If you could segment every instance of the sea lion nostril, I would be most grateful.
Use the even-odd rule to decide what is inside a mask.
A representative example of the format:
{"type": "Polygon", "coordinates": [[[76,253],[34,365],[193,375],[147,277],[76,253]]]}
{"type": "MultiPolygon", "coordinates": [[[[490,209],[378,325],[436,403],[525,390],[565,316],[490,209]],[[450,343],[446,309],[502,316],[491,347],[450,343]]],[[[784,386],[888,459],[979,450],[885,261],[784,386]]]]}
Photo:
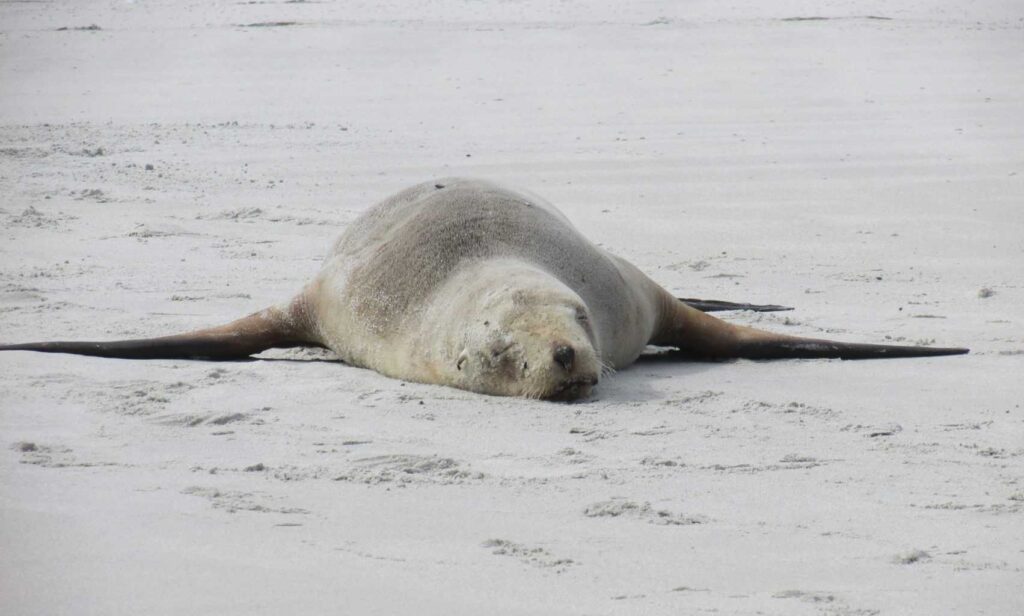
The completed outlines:
{"type": "Polygon", "coordinates": [[[556,363],[566,370],[571,370],[575,357],[575,351],[571,346],[561,345],[556,347],[553,354],[553,358],[556,363]]]}

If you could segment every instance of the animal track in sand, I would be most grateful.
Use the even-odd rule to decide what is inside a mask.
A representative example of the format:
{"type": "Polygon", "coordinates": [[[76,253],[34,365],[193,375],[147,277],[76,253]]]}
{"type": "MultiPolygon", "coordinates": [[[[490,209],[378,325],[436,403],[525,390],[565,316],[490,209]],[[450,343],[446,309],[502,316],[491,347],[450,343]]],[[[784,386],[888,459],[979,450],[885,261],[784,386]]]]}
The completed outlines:
{"type": "Polygon", "coordinates": [[[573,559],[563,558],[556,558],[543,548],[533,547],[503,539],[490,539],[483,542],[481,546],[492,550],[492,554],[511,557],[525,564],[543,568],[554,568],[560,572],[571,565],[578,564],[573,559]]]}
{"type": "Polygon", "coordinates": [[[719,397],[725,393],[721,391],[706,390],[698,393],[677,398],[666,399],[660,403],[665,406],[679,407],[682,406],[689,407],[702,404],[719,397]]]}
{"type": "Polygon", "coordinates": [[[21,463],[39,466],[45,468],[61,468],[74,467],[79,468],[121,466],[127,466],[123,464],[110,462],[86,462],[78,461],[73,455],[72,449],[63,446],[53,445],[44,445],[28,441],[18,441],[10,447],[15,451],[21,453],[21,463]]]}
{"type": "Polygon", "coordinates": [[[930,554],[924,550],[917,549],[895,555],[892,559],[892,563],[906,565],[913,564],[929,560],[932,558],[930,554]]]}
{"type": "Polygon", "coordinates": [[[803,417],[812,417],[824,419],[829,419],[838,416],[840,413],[830,408],[815,406],[800,402],[794,401],[786,403],[776,403],[752,400],[745,403],[742,408],[746,411],[754,410],[757,411],[762,411],[766,410],[784,414],[794,414],[803,417]]]}
{"type": "Polygon", "coordinates": [[[200,214],[195,216],[195,220],[222,220],[251,223],[255,221],[277,223],[290,223],[299,226],[307,226],[312,225],[317,226],[338,225],[341,221],[333,219],[290,215],[292,214],[271,213],[261,208],[248,206],[240,208],[225,210],[210,214],[200,214]]]}
{"type": "Polygon", "coordinates": [[[4,210],[0,210],[0,214],[7,218],[6,223],[7,227],[59,229],[66,227],[65,223],[79,218],[59,211],[55,213],[42,211],[31,205],[30,205],[19,214],[10,214],[4,210]]]}
{"type": "Polygon", "coordinates": [[[1018,494],[1013,494],[1008,497],[1009,503],[991,503],[985,504],[981,503],[969,504],[961,503],[950,501],[920,505],[916,504],[909,504],[910,507],[933,510],[947,510],[952,511],[971,510],[980,513],[993,514],[997,515],[1004,514],[1016,514],[1024,511],[1024,495],[1018,494]]]}
{"type": "Polygon", "coordinates": [[[0,149],[0,157],[4,158],[19,159],[25,159],[44,158],[50,155],[52,151],[37,147],[4,147],[0,149]]]}
{"type": "Polygon", "coordinates": [[[773,598],[784,599],[795,598],[806,602],[817,603],[831,603],[835,601],[835,596],[829,593],[812,591],[790,590],[784,590],[776,593],[772,595],[773,598]]]}
{"type": "Polygon", "coordinates": [[[569,434],[579,435],[583,436],[584,442],[591,442],[615,437],[615,434],[607,431],[594,428],[574,427],[569,430],[569,434]]]}
{"type": "Polygon", "coordinates": [[[224,491],[210,487],[192,486],[182,490],[182,494],[195,496],[207,499],[215,509],[220,509],[230,513],[235,513],[241,511],[249,511],[263,513],[303,514],[309,514],[309,510],[293,507],[283,507],[269,506],[256,501],[256,493],[236,491],[224,491]]]}
{"type": "MultiPolygon", "coordinates": [[[[374,408],[381,405],[388,406],[396,403],[403,404],[414,403],[421,406],[425,406],[432,402],[437,402],[445,400],[459,400],[466,399],[470,396],[460,396],[458,391],[453,395],[449,392],[444,392],[444,397],[437,397],[437,392],[430,391],[431,397],[427,398],[407,391],[388,389],[374,389],[357,395],[356,400],[368,408],[374,408]]],[[[402,383],[401,388],[407,385],[402,383]]]]}
{"type": "Polygon", "coordinates": [[[805,603],[817,605],[820,612],[815,612],[834,616],[876,616],[880,613],[878,609],[853,607],[844,603],[842,597],[830,592],[790,589],[777,592],[770,596],[775,599],[795,599],[805,603]]]}
{"type": "Polygon", "coordinates": [[[634,429],[629,431],[629,434],[635,436],[657,436],[668,435],[677,431],[663,423],[660,423],[649,427],[634,429]]]}
{"type": "Polygon", "coordinates": [[[355,547],[356,543],[351,541],[350,541],[344,546],[334,548],[336,551],[348,553],[363,558],[373,560],[395,562],[407,562],[408,559],[372,553],[355,547]]]}
{"type": "Polygon", "coordinates": [[[298,25],[298,22],[292,21],[268,21],[266,22],[257,22],[246,24],[240,24],[236,27],[247,28],[270,28],[294,26],[298,25]]]}
{"type": "Polygon", "coordinates": [[[90,200],[100,203],[107,203],[113,200],[100,189],[91,188],[93,189],[83,189],[70,191],[69,194],[75,201],[90,200]]]}
{"type": "Polygon", "coordinates": [[[109,385],[107,395],[102,398],[91,394],[86,395],[91,404],[102,403],[106,400],[114,399],[107,407],[121,415],[131,415],[150,416],[162,411],[179,395],[194,389],[194,385],[181,381],[167,384],[155,381],[137,380],[132,380],[109,385]]]}
{"type": "MultiPolygon", "coordinates": [[[[178,228],[164,230],[151,228],[145,225],[138,224],[134,230],[124,235],[124,237],[133,238],[141,242],[151,239],[175,237],[197,237],[201,235],[200,233],[186,231],[182,229],[178,228]]],[[[103,238],[107,240],[112,238],[103,238]]]]}
{"type": "Polygon", "coordinates": [[[891,436],[898,434],[903,430],[901,424],[891,423],[869,425],[857,424],[849,424],[840,428],[840,432],[854,432],[862,434],[866,437],[871,438],[875,438],[891,436]]]}
{"type": "Polygon", "coordinates": [[[371,484],[390,483],[406,484],[417,483],[452,484],[482,479],[484,474],[463,469],[458,461],[448,457],[395,454],[362,458],[354,461],[352,468],[336,477],[335,481],[342,481],[371,484]]]}
{"type": "MultiPolygon", "coordinates": [[[[235,412],[218,414],[214,413],[195,413],[179,414],[173,413],[152,417],[154,423],[169,426],[196,427],[204,425],[223,426],[228,424],[246,420],[251,416],[247,413],[235,412]]],[[[261,419],[252,423],[262,423],[261,419]]]]}
{"type": "Polygon", "coordinates": [[[570,447],[566,447],[557,452],[559,462],[564,461],[570,464],[583,464],[593,460],[593,456],[588,455],[580,451],[570,447]]]}
{"type": "Polygon", "coordinates": [[[673,459],[653,457],[652,455],[641,459],[639,463],[644,466],[667,468],[680,467],[685,467],[686,463],[679,458],[673,459]]]}
{"type": "Polygon", "coordinates": [[[891,17],[875,15],[854,15],[852,16],[835,16],[831,17],[823,16],[800,16],[781,18],[777,21],[786,22],[817,22],[824,21],[847,20],[885,21],[893,21],[891,17]]]}
{"type": "Polygon", "coordinates": [[[308,466],[280,465],[271,467],[262,462],[242,467],[207,467],[200,465],[192,466],[189,470],[195,473],[203,473],[211,475],[221,475],[227,473],[261,473],[264,478],[285,482],[295,482],[313,479],[314,480],[329,477],[333,478],[337,471],[321,465],[308,466]]]}
{"type": "Polygon", "coordinates": [[[654,510],[647,501],[642,504],[623,499],[614,498],[610,500],[594,503],[586,507],[583,511],[583,515],[591,518],[606,517],[641,520],[651,524],[673,526],[683,526],[701,524],[708,522],[707,518],[703,516],[689,516],[664,510],[654,510]]]}
{"type": "Polygon", "coordinates": [[[698,467],[702,470],[708,470],[722,473],[755,474],[775,471],[809,469],[833,462],[838,460],[823,460],[798,454],[787,454],[780,459],[778,463],[766,464],[751,464],[747,463],[729,464],[712,464],[698,467]]]}

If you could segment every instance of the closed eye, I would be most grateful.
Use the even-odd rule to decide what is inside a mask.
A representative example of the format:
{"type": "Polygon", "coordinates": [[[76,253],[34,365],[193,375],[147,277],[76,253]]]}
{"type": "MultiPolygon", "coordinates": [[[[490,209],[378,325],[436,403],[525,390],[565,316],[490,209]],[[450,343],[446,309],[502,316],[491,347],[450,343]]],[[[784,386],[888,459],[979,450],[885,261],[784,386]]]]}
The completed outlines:
{"type": "Polygon", "coordinates": [[[504,354],[516,344],[514,343],[507,343],[504,347],[500,348],[496,348],[492,350],[492,357],[496,358],[504,354]]]}
{"type": "Polygon", "coordinates": [[[575,317],[577,321],[587,333],[589,335],[593,336],[593,327],[586,310],[582,307],[577,307],[575,317]]]}

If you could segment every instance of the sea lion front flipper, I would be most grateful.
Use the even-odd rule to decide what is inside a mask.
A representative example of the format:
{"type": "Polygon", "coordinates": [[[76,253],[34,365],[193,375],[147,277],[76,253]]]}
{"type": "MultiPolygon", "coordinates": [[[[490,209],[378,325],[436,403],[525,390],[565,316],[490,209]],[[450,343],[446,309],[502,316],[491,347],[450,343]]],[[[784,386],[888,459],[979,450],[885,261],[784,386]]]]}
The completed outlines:
{"type": "Polygon", "coordinates": [[[660,319],[650,343],[659,346],[675,347],[685,356],[696,358],[719,359],[745,358],[752,359],[816,358],[863,359],[936,356],[963,354],[970,352],[965,348],[951,348],[851,343],[828,340],[789,336],[729,323],[691,307],[665,293],[660,300],[661,310],[660,319]]]}
{"type": "Polygon", "coordinates": [[[761,305],[746,303],[738,303],[719,300],[707,300],[692,298],[676,298],[681,302],[703,312],[726,311],[738,311],[742,310],[760,312],[785,311],[795,310],[791,307],[778,305],[761,305]]]}
{"type": "Polygon", "coordinates": [[[195,359],[216,361],[241,359],[271,348],[289,348],[302,346],[323,347],[311,327],[305,297],[301,295],[285,307],[271,307],[221,326],[175,335],[143,339],[95,342],[77,341],[58,341],[0,345],[0,351],[20,350],[130,359],[195,359]]]}

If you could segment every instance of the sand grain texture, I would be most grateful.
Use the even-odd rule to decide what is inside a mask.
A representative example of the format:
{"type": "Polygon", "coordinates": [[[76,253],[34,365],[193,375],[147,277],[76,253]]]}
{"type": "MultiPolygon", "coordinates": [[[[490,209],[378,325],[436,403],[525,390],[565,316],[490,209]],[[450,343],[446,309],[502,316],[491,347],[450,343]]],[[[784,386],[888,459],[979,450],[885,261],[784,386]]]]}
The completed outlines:
{"type": "Polygon", "coordinates": [[[143,337],[223,322],[291,296],[316,270],[335,235],[371,203],[414,182],[445,175],[483,176],[530,189],[556,203],[583,232],[685,296],[794,305],[796,312],[734,318],[791,333],[867,341],[971,346],[971,356],[887,362],[641,363],[603,382],[591,401],[572,405],[483,397],[449,389],[397,382],[308,351],[279,352],[246,363],[136,362],[26,353],[0,353],[0,611],[7,615],[74,614],[1010,614],[1024,612],[1024,399],[1019,375],[1024,373],[1024,10],[1014,2],[764,2],[747,9],[706,2],[102,2],[0,3],[0,340],[143,337]]]}

